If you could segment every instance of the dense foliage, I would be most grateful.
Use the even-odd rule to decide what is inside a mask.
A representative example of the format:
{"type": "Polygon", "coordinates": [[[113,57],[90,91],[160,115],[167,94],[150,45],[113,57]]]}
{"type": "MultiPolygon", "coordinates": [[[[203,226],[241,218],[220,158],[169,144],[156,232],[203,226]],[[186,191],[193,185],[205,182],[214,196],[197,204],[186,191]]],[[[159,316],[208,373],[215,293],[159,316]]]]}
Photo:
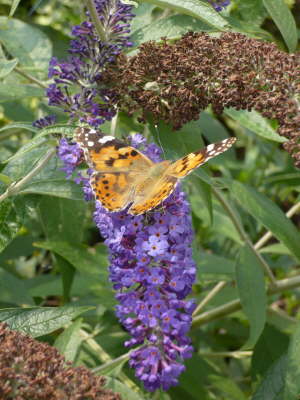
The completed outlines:
{"type": "Polygon", "coordinates": [[[3,399],[50,398],[119,398],[103,388],[103,384],[125,399],[298,400],[300,395],[299,259],[300,255],[299,212],[300,112],[299,2],[291,0],[234,0],[230,1],[175,0],[138,2],[111,0],[87,0],[81,4],[68,1],[25,2],[0,0],[0,264],[0,321],[7,323],[0,326],[0,392],[3,399]],[[193,172],[162,205],[144,215],[132,216],[126,212],[110,213],[94,200],[90,185],[91,170],[84,160],[85,154],[72,137],[78,126],[91,127],[122,140],[143,152],[155,162],[165,158],[175,160],[206,145],[232,136],[238,139],[234,147],[193,172]]]}

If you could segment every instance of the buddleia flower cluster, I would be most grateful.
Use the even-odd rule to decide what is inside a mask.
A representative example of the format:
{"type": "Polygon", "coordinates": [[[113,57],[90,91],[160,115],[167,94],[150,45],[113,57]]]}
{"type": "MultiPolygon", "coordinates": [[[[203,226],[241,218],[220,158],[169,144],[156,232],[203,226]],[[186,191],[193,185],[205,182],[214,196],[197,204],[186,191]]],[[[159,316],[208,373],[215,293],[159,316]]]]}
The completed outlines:
{"type": "MultiPolygon", "coordinates": [[[[195,306],[193,300],[184,300],[190,292],[195,278],[195,265],[192,258],[191,246],[193,235],[189,206],[184,193],[179,186],[172,195],[162,203],[160,208],[144,215],[134,216],[127,214],[126,210],[115,213],[108,213],[97,201],[94,216],[95,222],[109,250],[110,268],[110,278],[117,293],[116,297],[119,302],[117,313],[119,320],[132,336],[124,345],[128,347],[139,346],[130,354],[130,364],[147,390],[153,391],[159,388],[166,390],[171,386],[177,384],[179,376],[184,369],[183,360],[191,356],[193,348],[187,335],[191,324],[191,316],[195,306]]],[[[95,0],[94,4],[105,35],[104,41],[98,37],[94,26],[90,19],[75,27],[72,33],[75,38],[71,43],[70,49],[71,57],[65,62],[60,62],[54,57],[50,63],[49,76],[55,82],[49,86],[48,92],[49,104],[59,107],[69,114],[70,120],[83,122],[96,128],[115,115],[118,96],[117,92],[111,88],[105,77],[105,71],[109,65],[114,65],[117,57],[125,49],[132,45],[128,37],[129,29],[128,23],[133,16],[131,7],[115,0],[95,0]]],[[[69,178],[82,185],[86,201],[94,199],[89,180],[92,170],[87,169],[87,177],[76,169],[83,159],[82,151],[76,143],[62,139],[57,153],[64,165],[63,169],[69,178]]],[[[147,144],[142,135],[137,134],[131,137],[131,145],[139,149],[155,162],[160,161],[160,150],[155,144],[147,144]]],[[[219,11],[227,5],[229,1],[209,1],[219,11]]],[[[43,120],[36,123],[42,126],[48,122],[43,120]]]]}
{"type": "MultiPolygon", "coordinates": [[[[125,347],[141,346],[130,354],[130,365],[135,368],[136,376],[143,381],[145,388],[151,392],[159,388],[165,390],[178,383],[178,377],[184,370],[183,360],[191,356],[192,348],[187,334],[189,330],[195,305],[193,301],[184,299],[190,292],[194,281],[196,268],[193,260],[191,247],[193,236],[189,204],[184,193],[178,187],[172,195],[162,203],[159,210],[138,216],[129,215],[126,211],[111,213],[107,211],[97,201],[94,220],[109,250],[110,271],[110,279],[113,283],[113,287],[117,292],[116,297],[120,304],[117,308],[117,316],[132,338],[125,343],[125,347]]],[[[64,164],[65,171],[71,176],[82,159],[81,150],[77,144],[62,141],[58,154],[64,164]]],[[[138,148],[154,162],[160,161],[160,149],[154,144],[147,144],[142,135],[136,134],[131,137],[131,145],[138,148]]],[[[75,181],[82,184],[86,200],[94,199],[88,178],[79,178],[76,174],[75,181]]]]}
{"type": "Polygon", "coordinates": [[[97,126],[112,118],[115,114],[114,93],[102,84],[102,72],[106,65],[114,61],[116,56],[124,49],[132,46],[128,34],[130,30],[129,20],[134,16],[131,11],[133,7],[116,0],[95,0],[94,4],[98,13],[99,20],[105,32],[105,42],[98,37],[96,30],[87,13],[88,20],[73,28],[72,33],[74,37],[70,44],[70,56],[68,60],[60,62],[54,56],[50,62],[49,75],[54,81],[48,88],[47,93],[49,104],[60,108],[67,112],[71,120],[86,122],[92,126],[97,126]]]}

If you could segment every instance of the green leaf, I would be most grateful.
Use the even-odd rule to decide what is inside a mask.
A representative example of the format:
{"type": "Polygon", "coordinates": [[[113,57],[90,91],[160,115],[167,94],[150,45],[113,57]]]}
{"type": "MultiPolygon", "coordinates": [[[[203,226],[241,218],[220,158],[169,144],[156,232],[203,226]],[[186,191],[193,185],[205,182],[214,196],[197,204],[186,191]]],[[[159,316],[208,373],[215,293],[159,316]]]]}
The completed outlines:
{"type": "Polygon", "coordinates": [[[282,35],[287,46],[290,52],[294,52],[297,48],[298,38],[297,29],[295,20],[290,10],[284,0],[263,0],[263,3],[282,35]]]}
{"type": "Polygon", "coordinates": [[[280,254],[291,255],[291,253],[287,247],[283,244],[281,243],[277,243],[275,244],[269,245],[262,248],[258,251],[261,253],[280,254]]]}
{"type": "Polygon", "coordinates": [[[81,187],[74,182],[66,180],[66,179],[63,175],[60,179],[50,178],[41,179],[36,178],[26,185],[21,188],[18,193],[21,194],[40,194],[49,196],[53,196],[66,199],[79,200],[83,200],[83,195],[81,187]]]}
{"type": "Polygon", "coordinates": [[[0,83],[0,102],[13,101],[20,100],[26,97],[43,97],[45,94],[45,90],[39,87],[33,86],[32,85],[5,83],[0,83]]]}
{"type": "Polygon", "coordinates": [[[250,332],[248,341],[243,347],[250,348],[254,346],[261,334],[264,328],[266,320],[266,315],[267,297],[265,288],[264,275],[260,264],[248,245],[244,245],[240,250],[236,266],[236,274],[237,286],[243,310],[249,319],[250,327],[250,332]]]}
{"type": "Polygon", "coordinates": [[[45,138],[39,135],[36,135],[30,140],[26,143],[14,154],[2,163],[7,163],[13,160],[24,157],[23,156],[23,155],[32,150],[41,146],[50,143],[45,138]]]}
{"type": "Polygon", "coordinates": [[[31,123],[23,122],[13,122],[15,123],[8,124],[1,128],[0,131],[0,132],[11,129],[23,129],[36,133],[38,132],[38,129],[34,127],[33,127],[31,123]]]}
{"type": "Polygon", "coordinates": [[[77,244],[72,245],[72,244],[65,242],[46,241],[44,242],[35,243],[35,247],[40,247],[54,252],[58,254],[65,259],[76,268],[79,272],[84,273],[91,275],[97,275],[99,280],[103,279],[105,283],[107,279],[106,269],[108,265],[108,261],[105,253],[105,247],[103,246],[96,252],[89,251],[88,248],[83,245],[77,244]]]}
{"type": "Polygon", "coordinates": [[[213,385],[216,390],[224,396],[223,398],[227,398],[231,400],[247,400],[246,396],[245,395],[238,386],[232,379],[217,375],[209,375],[209,380],[213,385]]]}
{"type": "Polygon", "coordinates": [[[9,74],[15,68],[18,63],[18,60],[16,59],[8,60],[4,59],[0,59],[0,78],[3,78],[9,74]]]}
{"type": "Polygon", "coordinates": [[[293,223],[289,220],[278,206],[264,195],[248,185],[235,181],[230,182],[228,181],[232,194],[236,198],[243,208],[247,211],[257,220],[273,233],[273,235],[279,239],[295,256],[300,261],[300,235],[293,223]]]}
{"type": "Polygon", "coordinates": [[[162,147],[163,153],[167,159],[176,159],[189,153],[198,150],[204,146],[198,121],[191,121],[178,131],[174,131],[171,126],[163,122],[159,122],[157,125],[149,124],[150,130],[158,145],[162,147]]]}
{"type": "Polygon", "coordinates": [[[251,400],[282,400],[283,393],[285,380],[286,362],[286,354],[284,354],[269,368],[263,380],[260,384],[251,400]]]}
{"type": "Polygon", "coordinates": [[[17,234],[21,226],[23,220],[18,213],[13,202],[9,198],[7,200],[0,202],[0,224],[1,228],[0,229],[0,252],[4,250],[4,249],[13,239],[17,234]]]}
{"type": "Polygon", "coordinates": [[[195,176],[191,175],[189,179],[190,186],[193,193],[193,195],[190,199],[192,209],[194,212],[194,208],[199,206],[200,200],[200,198],[204,206],[207,210],[210,218],[210,222],[212,225],[213,221],[213,211],[212,202],[211,187],[209,184],[195,176]],[[196,198],[196,203],[195,201],[196,198]]]}
{"type": "Polygon", "coordinates": [[[74,244],[79,243],[82,241],[84,230],[84,226],[86,210],[86,203],[83,201],[76,201],[68,199],[47,196],[43,196],[38,206],[39,214],[43,230],[48,240],[61,241],[69,242],[74,244]],[[81,229],[78,229],[78,221],[81,221],[80,224],[81,229]],[[77,218],[73,218],[75,214],[77,218]]]}
{"type": "MultiPolygon", "coordinates": [[[[8,52],[11,56],[18,59],[22,67],[26,67],[30,72],[39,71],[41,76],[46,77],[49,63],[52,55],[52,45],[50,41],[44,33],[35,27],[16,19],[9,18],[1,16],[0,19],[0,24],[1,28],[0,33],[0,40],[8,52]]],[[[44,88],[39,90],[44,91],[44,88]]]]}
{"type": "Polygon", "coordinates": [[[212,6],[198,0],[146,0],[147,3],[153,4],[158,6],[162,8],[167,8],[175,11],[176,13],[185,14],[199,19],[216,29],[223,31],[228,25],[227,20],[223,19],[221,15],[214,10],[212,6]]]}
{"type": "Polygon", "coordinates": [[[212,27],[208,25],[199,20],[188,15],[174,15],[167,18],[162,18],[151,23],[135,31],[131,38],[135,45],[137,46],[144,42],[152,40],[160,41],[162,37],[166,37],[169,39],[173,38],[177,38],[189,31],[212,31],[212,27]]]}
{"type": "Polygon", "coordinates": [[[106,377],[106,381],[105,388],[111,389],[114,393],[120,393],[120,394],[123,399],[130,400],[141,400],[145,399],[142,397],[136,392],[123,383],[116,379],[111,377],[106,377]]]}
{"type": "Polygon", "coordinates": [[[48,296],[63,296],[62,280],[60,276],[56,275],[57,276],[46,274],[48,275],[40,275],[35,277],[31,279],[27,279],[25,282],[29,294],[33,297],[39,297],[44,298],[48,296]]]}
{"type": "Polygon", "coordinates": [[[8,272],[0,268],[0,302],[23,306],[26,305],[33,305],[32,298],[28,294],[24,282],[8,272]]]}
{"type": "Polygon", "coordinates": [[[296,330],[292,336],[291,339],[288,351],[287,364],[285,381],[284,400],[294,400],[299,399],[300,391],[300,357],[300,325],[298,321],[298,325],[296,330]]]}
{"type": "Polygon", "coordinates": [[[235,262],[227,258],[205,252],[196,251],[194,247],[193,253],[197,266],[198,278],[201,282],[204,279],[208,279],[212,278],[216,280],[233,280],[235,273],[235,262]]]}
{"type": "Polygon", "coordinates": [[[65,359],[68,361],[74,362],[80,346],[83,340],[79,333],[82,328],[83,322],[81,318],[79,318],[64,330],[57,338],[54,343],[54,346],[58,349],[60,353],[64,355],[65,359]]]}
{"type": "Polygon", "coordinates": [[[256,344],[254,348],[251,363],[251,374],[254,380],[257,380],[257,378],[263,376],[275,361],[279,359],[282,354],[286,352],[288,347],[289,341],[289,336],[283,333],[271,325],[266,324],[263,332],[256,344]]]}
{"type": "Polygon", "coordinates": [[[224,113],[239,123],[244,127],[254,132],[258,135],[266,139],[281,143],[282,143],[288,140],[283,137],[276,133],[276,132],[271,126],[267,119],[262,116],[254,110],[250,111],[244,110],[236,110],[232,108],[224,110],[224,113]]]}
{"type": "Polygon", "coordinates": [[[33,337],[36,337],[48,334],[62,327],[81,314],[89,310],[93,309],[93,307],[76,307],[69,305],[61,307],[43,307],[21,308],[0,309],[0,321],[7,323],[11,329],[21,331],[33,337]]]}

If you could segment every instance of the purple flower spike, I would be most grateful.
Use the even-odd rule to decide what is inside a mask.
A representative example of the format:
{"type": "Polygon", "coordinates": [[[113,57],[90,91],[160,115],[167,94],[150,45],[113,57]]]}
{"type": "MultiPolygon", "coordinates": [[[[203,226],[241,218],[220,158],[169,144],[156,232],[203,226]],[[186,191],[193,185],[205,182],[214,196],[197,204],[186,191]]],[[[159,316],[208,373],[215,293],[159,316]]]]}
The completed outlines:
{"type": "Polygon", "coordinates": [[[32,123],[33,126],[37,128],[41,129],[47,126],[53,125],[56,121],[56,116],[54,115],[50,115],[43,118],[41,118],[32,123]]]}
{"type": "Polygon", "coordinates": [[[54,57],[50,60],[49,71],[49,78],[53,78],[54,83],[50,84],[47,90],[50,105],[57,106],[67,112],[72,118],[96,127],[111,119],[115,114],[115,94],[110,90],[106,88],[102,81],[102,74],[107,64],[112,63],[120,52],[124,49],[133,46],[129,39],[129,22],[134,16],[131,12],[132,6],[127,5],[118,0],[114,1],[108,0],[94,0],[95,6],[106,37],[105,41],[100,40],[87,12],[88,20],[73,28],[72,33],[74,37],[70,44],[70,56],[68,60],[60,62],[54,57]],[[72,90],[68,89],[72,85],[72,90]]]}
{"type": "MultiPolygon", "coordinates": [[[[128,347],[142,344],[141,348],[131,353],[130,365],[135,368],[137,377],[142,380],[146,389],[152,391],[160,388],[167,390],[178,383],[178,377],[184,369],[182,363],[183,359],[191,357],[192,351],[190,340],[186,335],[190,327],[191,321],[191,315],[195,307],[193,302],[183,300],[190,291],[195,278],[195,265],[192,258],[191,245],[193,238],[189,205],[186,200],[184,193],[178,187],[175,192],[161,204],[161,211],[151,212],[142,216],[130,216],[125,211],[114,213],[109,213],[97,202],[94,217],[95,221],[110,251],[110,278],[117,292],[116,298],[121,303],[117,308],[117,315],[120,321],[133,337],[124,344],[128,347]]],[[[153,160],[157,160],[161,151],[155,144],[146,145],[145,154],[153,160]]],[[[136,144],[137,138],[143,147],[145,142],[135,135],[131,140],[136,144]]]]}

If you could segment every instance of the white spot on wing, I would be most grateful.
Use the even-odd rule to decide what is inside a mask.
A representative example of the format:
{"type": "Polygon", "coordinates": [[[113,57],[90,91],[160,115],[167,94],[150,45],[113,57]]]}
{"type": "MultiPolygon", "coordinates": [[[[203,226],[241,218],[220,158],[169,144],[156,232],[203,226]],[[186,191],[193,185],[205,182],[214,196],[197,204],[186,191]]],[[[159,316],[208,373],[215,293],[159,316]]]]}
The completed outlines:
{"type": "Polygon", "coordinates": [[[94,146],[94,142],[92,141],[88,141],[87,143],[89,147],[90,147],[94,146]]]}
{"type": "Polygon", "coordinates": [[[112,136],[105,136],[101,138],[97,141],[102,144],[103,144],[109,141],[115,140],[116,139],[112,136]]]}

